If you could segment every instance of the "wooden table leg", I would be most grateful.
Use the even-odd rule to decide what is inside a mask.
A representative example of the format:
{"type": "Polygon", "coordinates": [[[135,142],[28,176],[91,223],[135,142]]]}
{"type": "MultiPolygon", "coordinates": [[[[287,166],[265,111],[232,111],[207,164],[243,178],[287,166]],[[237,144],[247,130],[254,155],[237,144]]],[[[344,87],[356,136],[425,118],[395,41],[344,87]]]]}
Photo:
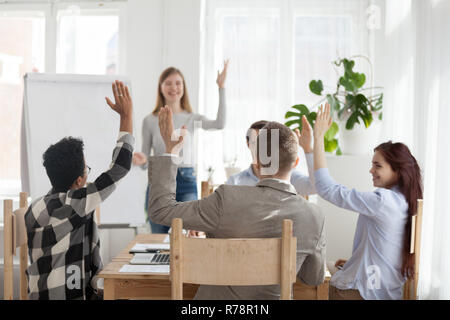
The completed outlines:
{"type": "Polygon", "coordinates": [[[104,279],[104,300],[114,300],[116,299],[115,286],[115,279],[111,279],[108,278],[104,279]]]}

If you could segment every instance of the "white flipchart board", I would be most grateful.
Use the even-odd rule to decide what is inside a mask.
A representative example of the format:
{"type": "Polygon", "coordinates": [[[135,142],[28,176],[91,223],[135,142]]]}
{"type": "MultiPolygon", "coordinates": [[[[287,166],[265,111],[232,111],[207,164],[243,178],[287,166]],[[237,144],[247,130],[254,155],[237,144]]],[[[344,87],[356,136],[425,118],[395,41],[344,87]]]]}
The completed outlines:
{"type": "MultiPolygon", "coordinates": [[[[87,165],[93,168],[88,177],[88,182],[92,182],[104,171],[108,169],[112,158],[112,152],[115,146],[119,132],[119,115],[106,104],[105,97],[109,97],[114,102],[111,84],[115,79],[123,81],[131,89],[129,79],[118,76],[51,74],[30,73],[24,77],[24,98],[22,124],[22,189],[28,192],[33,199],[46,194],[52,188],[43,164],[42,156],[47,148],[64,137],[70,136],[82,138],[84,145],[84,153],[87,165]]],[[[117,189],[100,205],[100,224],[129,224],[134,227],[145,223],[144,203],[147,180],[146,171],[132,165],[131,171],[119,183],[117,189]]]]}

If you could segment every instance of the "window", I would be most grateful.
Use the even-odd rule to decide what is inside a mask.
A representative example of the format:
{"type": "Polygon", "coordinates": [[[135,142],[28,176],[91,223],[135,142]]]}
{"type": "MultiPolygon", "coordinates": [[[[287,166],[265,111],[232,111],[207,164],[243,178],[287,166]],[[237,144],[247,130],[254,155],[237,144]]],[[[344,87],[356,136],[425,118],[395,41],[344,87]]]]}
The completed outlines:
{"type": "Polygon", "coordinates": [[[118,49],[119,13],[117,9],[109,10],[99,9],[81,10],[76,6],[71,6],[66,9],[59,10],[57,19],[58,27],[57,50],[57,61],[56,72],[61,73],[102,74],[116,74],[118,63],[118,49]]]}
{"type": "Polygon", "coordinates": [[[352,41],[352,16],[307,16],[297,15],[294,21],[294,45],[295,69],[294,73],[295,81],[295,90],[294,94],[295,100],[310,106],[317,102],[316,96],[309,91],[309,82],[313,79],[326,79],[328,83],[333,84],[337,81],[337,74],[334,70],[331,62],[338,57],[347,57],[351,55],[352,41]]]}
{"type": "Polygon", "coordinates": [[[0,194],[17,194],[20,189],[20,134],[22,110],[23,76],[28,72],[44,72],[45,16],[45,11],[8,11],[0,13],[0,103],[1,107],[0,126],[0,134],[2,142],[2,151],[0,155],[0,194]]]}
{"type": "MultiPolygon", "coordinates": [[[[223,138],[222,148],[217,148],[216,152],[203,159],[215,164],[224,162],[229,165],[236,160],[241,165],[248,165],[251,161],[251,156],[247,150],[245,139],[246,130],[252,122],[261,119],[275,119],[277,115],[273,107],[279,99],[278,79],[280,72],[280,41],[279,37],[280,27],[279,14],[277,10],[261,12],[250,16],[244,13],[235,12],[236,14],[225,13],[220,17],[221,27],[217,33],[217,40],[222,49],[223,57],[231,57],[230,68],[227,77],[226,84],[227,114],[226,127],[223,132],[209,132],[202,135],[205,146],[214,145],[223,138]],[[255,119],[255,110],[258,110],[258,119],[255,119]],[[240,115],[231,111],[230,106],[240,115]]],[[[211,118],[216,117],[217,103],[211,103],[211,107],[204,111],[211,118]]],[[[210,83],[216,86],[210,90],[217,92],[216,80],[211,78],[210,83]]],[[[218,63],[217,69],[222,69],[222,64],[218,63]]]]}
{"type": "Polygon", "coordinates": [[[29,72],[46,72],[96,74],[116,74],[125,72],[124,59],[124,26],[125,2],[104,3],[97,1],[74,3],[54,2],[38,4],[31,1],[27,4],[14,4],[6,3],[0,4],[0,111],[0,131],[3,151],[0,155],[0,196],[17,196],[21,190],[20,173],[20,143],[23,89],[23,76],[29,72]]]}
{"type": "MultiPolygon", "coordinates": [[[[224,59],[231,58],[226,86],[227,121],[225,130],[218,132],[204,132],[200,134],[209,152],[202,151],[199,147],[199,175],[206,171],[209,167],[223,162],[226,166],[234,161],[241,169],[247,168],[252,160],[245,142],[246,129],[254,122],[262,119],[285,123],[284,115],[291,105],[302,103],[311,108],[318,99],[309,90],[309,82],[313,79],[322,79],[325,85],[336,83],[337,76],[332,63],[335,59],[361,54],[368,55],[368,32],[365,22],[365,12],[369,1],[292,0],[286,1],[238,1],[215,0],[206,2],[203,47],[205,59],[204,72],[202,82],[200,112],[211,118],[215,117],[218,96],[214,78],[224,59]]],[[[299,167],[307,173],[304,157],[299,167]]],[[[225,175],[216,176],[218,182],[224,182],[225,175]]],[[[224,168],[213,168],[222,173],[224,168]]]]}

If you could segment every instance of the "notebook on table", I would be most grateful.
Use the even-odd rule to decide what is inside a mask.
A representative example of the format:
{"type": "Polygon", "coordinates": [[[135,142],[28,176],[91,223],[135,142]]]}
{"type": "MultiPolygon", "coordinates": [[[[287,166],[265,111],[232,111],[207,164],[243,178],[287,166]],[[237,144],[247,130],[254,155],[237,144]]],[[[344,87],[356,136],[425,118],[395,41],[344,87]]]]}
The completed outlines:
{"type": "Polygon", "coordinates": [[[169,274],[170,272],[170,266],[168,265],[135,265],[125,264],[127,265],[123,265],[119,272],[124,273],[138,273],[157,274],[169,274]]]}

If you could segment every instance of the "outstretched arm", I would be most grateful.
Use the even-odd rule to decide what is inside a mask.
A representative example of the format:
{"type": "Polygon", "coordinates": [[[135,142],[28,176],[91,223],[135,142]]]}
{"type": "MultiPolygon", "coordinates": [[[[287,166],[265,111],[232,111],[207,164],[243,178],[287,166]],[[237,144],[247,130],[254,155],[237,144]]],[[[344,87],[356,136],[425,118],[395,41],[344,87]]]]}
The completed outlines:
{"type": "Polygon", "coordinates": [[[226,88],[225,87],[225,83],[227,74],[228,62],[229,64],[229,59],[228,59],[224,61],[224,66],[222,72],[219,73],[219,70],[217,73],[217,77],[216,82],[218,85],[220,89],[226,88]]]}
{"type": "Polygon", "coordinates": [[[172,113],[171,109],[166,106],[161,109],[158,117],[160,132],[166,147],[166,153],[171,155],[155,156],[149,158],[148,176],[151,187],[149,197],[149,211],[150,219],[157,223],[165,225],[170,225],[173,218],[182,218],[184,227],[188,229],[195,230],[212,231],[216,229],[220,221],[220,217],[222,213],[222,207],[223,191],[216,191],[211,195],[201,200],[182,202],[175,201],[176,185],[177,165],[175,164],[183,138],[174,136],[172,113]]]}
{"type": "MultiPolygon", "coordinates": [[[[178,156],[181,149],[183,140],[183,136],[177,137],[175,134],[173,120],[173,113],[171,109],[166,105],[160,109],[158,118],[158,122],[160,130],[161,138],[162,136],[166,149],[166,153],[176,155],[178,156]]],[[[181,129],[185,129],[184,125],[181,129]]]]}
{"type": "Polygon", "coordinates": [[[307,177],[297,172],[293,171],[291,178],[291,183],[295,188],[298,194],[303,196],[317,193],[316,192],[315,187],[314,173],[313,154],[313,149],[311,145],[313,135],[311,126],[305,116],[302,117],[302,132],[295,128],[295,133],[297,136],[300,145],[304,150],[308,171],[309,176],[307,177]]]}
{"type": "Polygon", "coordinates": [[[378,190],[374,192],[360,192],[354,189],[350,189],[336,182],[329,174],[326,161],[324,147],[324,135],[331,125],[332,121],[330,114],[330,106],[327,102],[324,109],[321,107],[318,112],[314,129],[314,152],[315,184],[317,192],[321,197],[339,207],[360,213],[369,216],[375,216],[380,213],[380,209],[384,201],[382,191],[378,190]]]}
{"type": "Polygon", "coordinates": [[[294,129],[297,136],[299,143],[299,144],[303,149],[306,155],[313,152],[313,148],[311,146],[313,131],[308,121],[304,115],[302,118],[302,129],[301,134],[298,129],[294,129]]]}
{"type": "Polygon", "coordinates": [[[224,66],[222,72],[218,72],[216,82],[219,88],[219,105],[216,118],[215,120],[208,119],[208,118],[202,115],[198,115],[196,121],[201,121],[201,128],[206,130],[215,129],[222,129],[225,127],[226,113],[226,106],[225,87],[225,83],[227,75],[227,71],[229,60],[224,60],[224,66]]]}

